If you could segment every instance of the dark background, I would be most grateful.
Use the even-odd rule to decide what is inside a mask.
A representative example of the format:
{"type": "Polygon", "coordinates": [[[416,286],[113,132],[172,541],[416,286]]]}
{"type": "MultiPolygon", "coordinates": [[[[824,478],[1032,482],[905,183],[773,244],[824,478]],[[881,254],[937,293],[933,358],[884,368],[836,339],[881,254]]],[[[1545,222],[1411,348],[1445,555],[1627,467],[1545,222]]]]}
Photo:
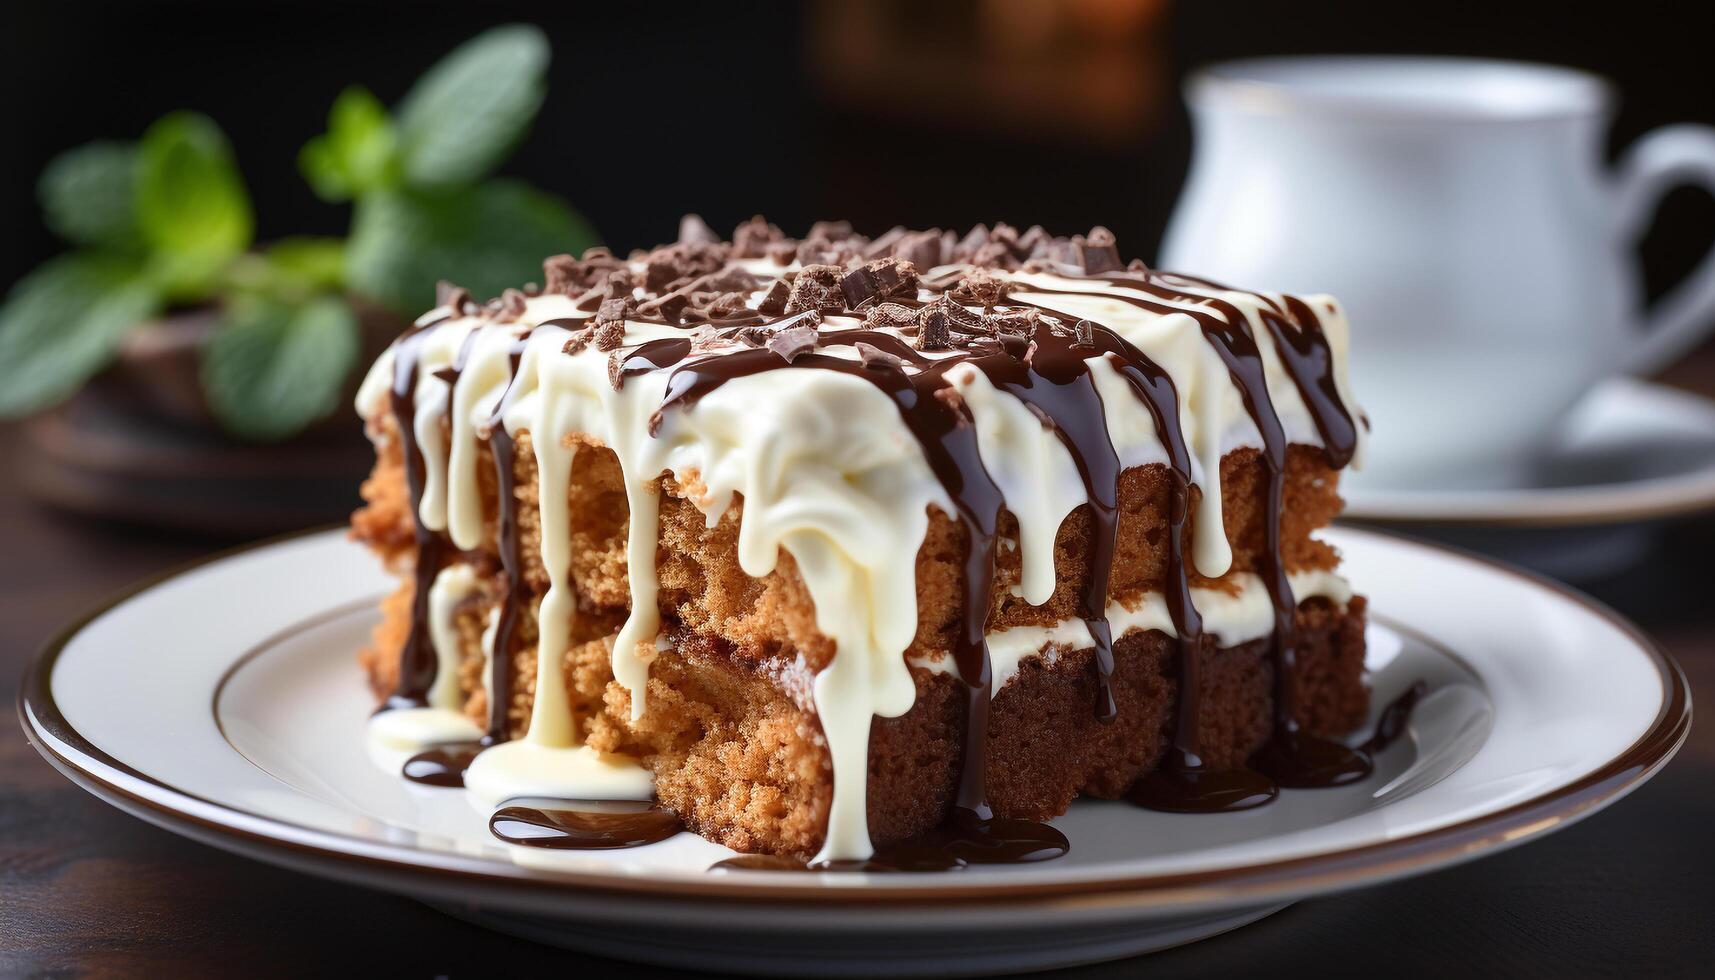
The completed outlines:
{"type": "MultiPolygon", "coordinates": [[[[1651,127],[1678,121],[1715,122],[1715,5],[1704,3],[1275,3],[1256,0],[1119,0],[968,2],[591,4],[300,2],[12,3],[0,17],[0,106],[8,126],[0,166],[0,282],[8,283],[57,250],[33,203],[34,178],[54,152],[93,138],[134,138],[164,111],[189,107],[211,114],[230,134],[257,205],[259,237],[343,231],[347,211],[318,201],[296,173],[296,150],[323,128],[327,106],[344,85],[361,82],[391,105],[433,60],[487,25],[523,19],[545,27],[554,46],[551,93],[534,133],[506,169],[570,199],[618,250],[671,239],[678,214],[694,209],[723,231],[758,210],[795,234],[819,217],[845,217],[872,234],[895,224],[961,226],[998,219],[1070,233],[1100,222],[1116,230],[1125,252],[1151,258],[1187,165],[1190,133],[1176,83],[1187,70],[1215,60],[1260,54],[1338,52],[1446,53],[1531,59],[1578,66],[1615,79],[1623,97],[1613,139],[1617,148],[1651,127]],[[1061,6],[1058,23],[1030,14],[1061,6]]],[[[1679,277],[1715,234],[1715,203],[1694,191],[1679,191],[1644,249],[1652,292],[1679,277]]]]}

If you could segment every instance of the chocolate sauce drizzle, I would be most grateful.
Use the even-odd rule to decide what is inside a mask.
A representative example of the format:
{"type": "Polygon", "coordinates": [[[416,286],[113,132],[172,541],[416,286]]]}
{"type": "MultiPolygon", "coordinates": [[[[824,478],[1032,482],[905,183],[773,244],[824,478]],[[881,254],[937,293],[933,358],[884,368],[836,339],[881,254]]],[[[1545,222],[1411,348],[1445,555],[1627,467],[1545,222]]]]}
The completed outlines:
{"type": "Polygon", "coordinates": [[[445,317],[415,326],[394,344],[393,382],[390,389],[390,406],[396,420],[415,535],[414,589],[409,630],[401,652],[399,676],[395,688],[380,709],[426,707],[427,695],[437,676],[437,658],[428,629],[430,588],[452,549],[447,536],[426,527],[418,515],[426,478],[426,463],[415,434],[416,390],[419,379],[421,347],[435,327],[451,317],[445,317]]]}
{"type": "Polygon", "coordinates": [[[483,744],[494,744],[508,739],[508,713],[513,697],[513,661],[517,627],[522,605],[530,597],[523,575],[515,473],[515,442],[504,423],[504,416],[515,400],[522,358],[533,330],[525,329],[517,334],[509,348],[510,381],[485,426],[495,466],[498,504],[499,547],[505,585],[497,618],[490,660],[488,719],[483,744]]]}
{"type": "MultiPolygon", "coordinates": [[[[1267,490],[1263,575],[1273,609],[1274,727],[1269,741],[1252,759],[1256,769],[1214,770],[1200,749],[1202,620],[1192,601],[1185,541],[1191,506],[1191,455],[1184,439],[1177,390],[1166,372],[1116,332],[1041,302],[1007,296],[984,311],[1040,312],[1023,333],[963,338],[950,356],[929,358],[893,333],[845,329],[817,334],[814,349],[789,355],[764,347],[700,355],[692,337],[648,341],[616,359],[610,378],[616,387],[643,373],[672,369],[651,434],[669,417],[730,380],[787,366],[831,370],[862,378],[890,397],[949,497],[964,529],[964,613],[950,651],[967,693],[966,731],[956,799],[944,824],[923,837],[884,848],[868,861],[841,863],[862,870],[939,870],[979,863],[1042,860],[1065,853],[1066,838],[1042,823],[995,818],[986,801],[987,726],[993,677],[984,630],[993,602],[997,538],[1004,497],[982,463],[970,410],[947,394],[947,371],[967,363],[1033,410],[1064,444],[1081,477],[1093,526],[1091,571],[1078,596],[1077,611],[1093,638],[1098,719],[1115,718],[1113,637],[1105,614],[1117,537],[1120,466],[1088,360],[1104,357],[1150,413],[1168,460],[1170,479],[1165,599],[1175,629],[1176,707],[1163,761],[1128,794],[1145,807],[1177,811],[1233,811],[1269,802],[1282,786],[1340,786],[1370,773],[1370,755],[1398,735],[1422,687],[1416,687],[1384,712],[1376,737],[1357,750],[1304,733],[1295,717],[1296,607],[1280,550],[1287,439],[1270,400],[1261,353],[1246,313],[1229,301],[1188,287],[1239,292],[1194,276],[1108,268],[1083,277],[1143,294],[1016,284],[1021,294],[1113,299],[1163,315],[1191,315],[1225,366],[1262,438],[1267,490]],[[857,360],[822,351],[862,344],[857,360]]],[[[406,763],[407,777],[430,785],[460,785],[464,767],[480,748],[505,739],[512,686],[512,646],[525,589],[520,568],[513,441],[500,419],[511,402],[528,330],[511,347],[512,378],[486,430],[495,462],[500,501],[500,558],[506,581],[496,631],[487,733],[480,743],[433,748],[406,763]]],[[[1256,313],[1322,438],[1324,458],[1335,469],[1349,462],[1357,445],[1357,430],[1335,382],[1333,355],[1314,310],[1301,299],[1254,294],[1256,313]]],[[[672,835],[680,824],[663,810],[617,814],[507,807],[490,822],[500,839],[546,847],[630,847],[672,835]]],[[[398,687],[386,706],[423,704],[437,664],[427,636],[427,592],[451,545],[444,535],[425,530],[417,521],[417,592],[398,687]]],[[[412,428],[420,339],[435,323],[406,334],[397,344],[392,406],[399,423],[414,517],[424,482],[424,460],[412,428]]],[[[742,311],[726,316],[699,316],[673,326],[714,329],[724,339],[794,318],[742,311]]],[[[715,867],[799,867],[781,859],[744,855],[715,867]]],[[[920,308],[916,298],[894,297],[888,302],[920,308]]],[[[922,285],[936,292],[953,285],[950,279],[922,285]]],[[[578,328],[584,318],[548,323],[578,328]]],[[[629,314],[627,321],[667,322],[629,314]]]]}

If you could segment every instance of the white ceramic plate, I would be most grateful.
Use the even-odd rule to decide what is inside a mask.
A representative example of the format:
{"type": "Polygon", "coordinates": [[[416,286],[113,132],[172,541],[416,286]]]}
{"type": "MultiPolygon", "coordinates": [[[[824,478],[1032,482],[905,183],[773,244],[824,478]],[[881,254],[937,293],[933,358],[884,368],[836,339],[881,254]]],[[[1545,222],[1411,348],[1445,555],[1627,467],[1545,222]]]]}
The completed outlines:
{"type": "Polygon", "coordinates": [[[1715,508],[1715,402],[1663,385],[1619,378],[1596,387],[1568,418],[1565,431],[1548,451],[1531,486],[1501,489],[1442,487],[1402,489],[1366,483],[1362,474],[1351,474],[1341,488],[1347,499],[1345,518],[1398,524],[1438,524],[1554,528],[1626,523],[1715,508]]]}
{"type": "Polygon", "coordinates": [[[374,600],[392,585],[367,554],[332,530],[245,550],[161,580],[112,603],[66,633],[43,653],[19,697],[24,726],[45,757],[81,786],[141,818],[211,844],[301,870],[407,894],[508,931],[618,957],[747,972],[923,973],[1019,971],[1123,956],[1201,938],[1249,922],[1296,899],[1425,871],[1507,847],[1560,827],[1622,796],[1668,760],[1689,730],[1690,700],[1681,672],[1629,624],[1578,595],[1476,558],[1361,530],[1327,532],[1345,554],[1349,575],[1372,599],[1371,668],[1378,706],[1420,678],[1430,685],[1405,738],[1383,753],[1371,780],[1343,789],[1287,792],[1271,807],[1220,816],[1155,814],[1117,803],[1079,801],[1057,824],[1073,842],[1070,855],[1048,863],[934,874],[708,872],[728,850],[689,835],[630,851],[558,853],[499,845],[461,793],[404,784],[393,760],[368,757],[363,729],[371,704],[352,654],[375,618],[374,600]]]}

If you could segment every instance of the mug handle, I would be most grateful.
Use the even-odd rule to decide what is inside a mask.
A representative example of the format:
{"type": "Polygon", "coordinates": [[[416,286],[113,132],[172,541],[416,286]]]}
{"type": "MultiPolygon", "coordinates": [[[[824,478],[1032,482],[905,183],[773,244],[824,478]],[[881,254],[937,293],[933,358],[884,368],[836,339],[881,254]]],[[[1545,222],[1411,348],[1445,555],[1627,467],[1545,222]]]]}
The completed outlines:
{"type": "MultiPolygon", "coordinates": [[[[1616,208],[1620,233],[1630,242],[1640,239],[1664,194],[1680,185],[1695,184],[1715,195],[1715,127],[1682,123],[1657,129],[1636,141],[1622,157],[1617,174],[1616,208]]],[[[1690,275],[1662,298],[1645,315],[1644,336],[1621,368],[1631,374],[1649,374],[1668,366],[1715,328],[1715,248],[1710,248],[1690,275]]]]}

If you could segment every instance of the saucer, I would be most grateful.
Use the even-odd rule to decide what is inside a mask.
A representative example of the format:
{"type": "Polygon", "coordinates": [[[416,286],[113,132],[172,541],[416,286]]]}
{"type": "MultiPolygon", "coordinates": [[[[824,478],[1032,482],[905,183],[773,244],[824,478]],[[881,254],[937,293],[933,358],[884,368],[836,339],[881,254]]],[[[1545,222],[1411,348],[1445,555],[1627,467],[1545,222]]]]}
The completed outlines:
{"type": "Polygon", "coordinates": [[[1294,901],[1416,874],[1497,852],[1561,828],[1617,800],[1659,769],[1686,738],[1692,709],[1682,672],[1642,634],[1612,612],[1565,588],[1474,557],[1369,531],[1338,527],[1325,533],[1372,607],[1367,667],[1377,709],[1421,681],[1427,686],[1404,736],[1379,753],[1370,779],[1334,789],[1287,791],[1269,807],[1217,815],[1162,814],[1108,801],[1080,800],[1054,824],[1072,843],[1060,860],[932,873],[720,871],[710,867],[733,852],[689,833],[626,851],[552,852],[500,843],[461,793],[407,783],[365,750],[365,724],[373,706],[354,653],[378,618],[375,602],[394,587],[371,556],[334,529],[234,552],[132,591],[72,627],[44,651],[23,684],[18,707],[26,733],[46,759],[84,789],[142,819],[206,843],[284,867],[412,897],[502,931],[611,957],[732,972],[823,975],[987,973],[1043,969],[1124,957],[1211,936],[1261,918],[1294,901]]]}
{"type": "Polygon", "coordinates": [[[1548,450],[1529,486],[1499,489],[1430,488],[1403,489],[1366,485],[1360,476],[1342,489],[1346,500],[1344,518],[1395,525],[1444,525],[1528,528],[1559,528],[1634,523],[1715,508],[1715,402],[1665,385],[1629,379],[1615,379],[1594,388],[1568,418],[1565,431],[1548,450]]]}

